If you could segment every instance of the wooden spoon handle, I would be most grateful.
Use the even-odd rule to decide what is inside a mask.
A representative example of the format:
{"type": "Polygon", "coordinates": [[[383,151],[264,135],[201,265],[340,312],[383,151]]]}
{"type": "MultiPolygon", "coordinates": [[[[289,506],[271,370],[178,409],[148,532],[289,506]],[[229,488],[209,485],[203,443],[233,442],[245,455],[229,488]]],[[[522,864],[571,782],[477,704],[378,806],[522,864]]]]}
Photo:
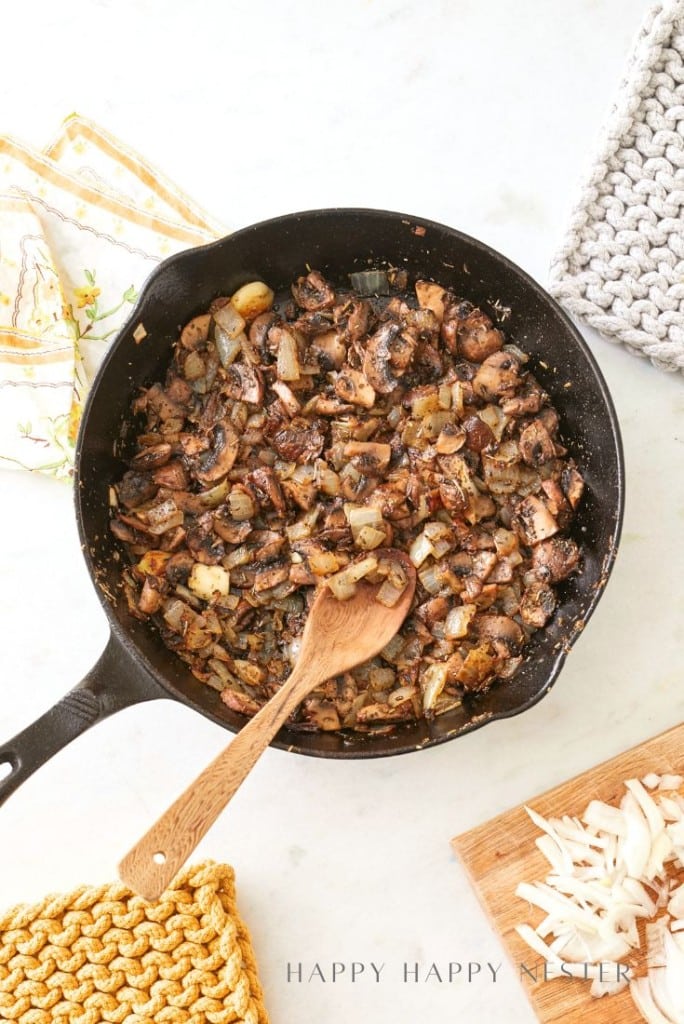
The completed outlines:
{"type": "Polygon", "coordinates": [[[313,685],[310,673],[296,668],[282,688],[241,730],[232,741],[196,779],[133,847],[119,864],[119,875],[123,882],[147,900],[158,899],[238,789],[268,744],[294,708],[313,685]]]}

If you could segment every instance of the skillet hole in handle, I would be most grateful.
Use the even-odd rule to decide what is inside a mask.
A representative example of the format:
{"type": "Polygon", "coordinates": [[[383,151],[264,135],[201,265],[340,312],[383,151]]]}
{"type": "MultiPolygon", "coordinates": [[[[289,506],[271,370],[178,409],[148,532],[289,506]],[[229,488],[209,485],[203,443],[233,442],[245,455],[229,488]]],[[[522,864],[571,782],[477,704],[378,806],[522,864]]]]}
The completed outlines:
{"type": "Polygon", "coordinates": [[[0,756],[0,782],[7,779],[19,768],[19,763],[17,759],[7,755],[0,756]]]}

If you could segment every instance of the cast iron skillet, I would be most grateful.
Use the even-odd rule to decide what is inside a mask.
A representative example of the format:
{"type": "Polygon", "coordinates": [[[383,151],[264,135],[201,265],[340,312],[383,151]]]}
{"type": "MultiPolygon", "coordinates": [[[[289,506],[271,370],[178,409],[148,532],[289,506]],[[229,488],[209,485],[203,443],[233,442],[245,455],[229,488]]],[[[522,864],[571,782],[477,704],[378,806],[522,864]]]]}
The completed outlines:
{"type": "Polygon", "coordinates": [[[29,775],[65,745],[96,722],[132,703],[163,697],[177,699],[234,732],[244,721],[222,704],[216,691],[199,683],[164,646],[153,628],[130,617],[117,583],[123,554],[109,531],[108,488],[122,474],[130,424],[129,407],[140,386],[162,376],[180,325],[207,308],[214,296],[229,294],[248,280],[263,279],[276,289],[285,288],[310,265],[339,283],[347,284],[349,271],[389,264],[407,269],[410,284],[418,277],[433,278],[496,315],[496,307],[511,307],[503,326],[509,338],[532,356],[532,370],[550,394],[562,418],[563,439],[581,466],[588,487],[574,528],[583,550],[584,571],[564,584],[561,603],[551,625],[531,640],[524,663],[514,679],[483,695],[467,698],[461,707],[429,723],[423,721],[375,738],[281,731],[273,745],[309,755],[340,758],[366,758],[407,752],[449,740],[494,720],[517,714],[532,706],[552,687],[567,654],[603,593],[615,557],[623,515],[624,477],[621,441],[614,408],[601,373],[580,334],[540,286],[508,260],[484,244],[448,227],[400,214],[373,210],[331,209],[284,216],[246,228],[208,246],[178,254],[161,264],[151,275],[130,318],[110,350],[93,387],[85,409],[77,447],[75,481],[76,514],[86,562],[111,626],[111,637],[102,657],[83,681],[60,702],[0,750],[0,764],[10,764],[12,770],[0,784],[0,803],[29,775]],[[147,334],[141,343],[134,341],[135,327],[142,322],[147,334]]]}

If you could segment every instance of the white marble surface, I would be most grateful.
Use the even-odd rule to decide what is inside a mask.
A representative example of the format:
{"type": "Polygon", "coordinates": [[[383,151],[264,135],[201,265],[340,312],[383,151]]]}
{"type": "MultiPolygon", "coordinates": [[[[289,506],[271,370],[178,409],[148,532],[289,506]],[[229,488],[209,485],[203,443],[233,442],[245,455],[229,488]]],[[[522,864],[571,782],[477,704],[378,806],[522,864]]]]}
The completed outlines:
{"type": "MultiPolygon", "coordinates": [[[[72,108],[94,118],[145,153],[232,227],[294,209],[352,204],[400,209],[453,224],[500,248],[542,281],[582,167],[586,162],[644,7],[642,0],[467,0],[405,4],[395,0],[349,0],[324,4],[158,0],[26,0],[6,14],[13,43],[4,48],[0,128],[40,146],[72,108]]],[[[526,714],[421,754],[366,763],[334,763],[269,751],[198,853],[235,864],[242,910],[251,926],[273,1024],[352,1021],[473,1020],[531,1024],[534,1015],[448,844],[450,836],[682,720],[681,682],[684,498],[684,399],[680,383],[593,336],[590,340],[615,398],[624,435],[629,492],[622,548],[607,594],[550,695],[526,714]],[[368,964],[358,981],[287,983],[287,962],[329,966],[333,960],[368,964]],[[431,962],[481,962],[482,974],[450,984],[422,980],[431,962]],[[404,961],[421,964],[420,982],[402,982],[404,961]],[[379,984],[371,980],[370,961],[385,965],[379,984]],[[500,967],[494,984],[486,962],[500,967]]],[[[0,811],[0,906],[114,875],[117,859],[227,738],[227,733],[184,707],[162,701],[123,712],[75,742],[19,790],[0,811]]],[[[107,624],[80,556],[69,489],[50,480],[5,472],[0,478],[2,673],[1,736],[9,738],[72,686],[92,665],[106,642],[107,624]]]]}

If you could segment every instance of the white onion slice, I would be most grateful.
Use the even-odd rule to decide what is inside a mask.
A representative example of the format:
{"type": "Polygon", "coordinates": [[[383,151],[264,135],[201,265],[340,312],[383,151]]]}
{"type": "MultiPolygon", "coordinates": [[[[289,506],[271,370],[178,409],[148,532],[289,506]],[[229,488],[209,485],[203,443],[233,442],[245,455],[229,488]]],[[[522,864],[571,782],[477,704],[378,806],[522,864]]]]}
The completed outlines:
{"type": "Polygon", "coordinates": [[[521,938],[553,968],[549,976],[569,975],[592,980],[591,996],[613,995],[629,986],[634,1003],[644,1020],[657,1024],[684,1024],[684,885],[671,882],[671,871],[684,868],[684,798],[677,790],[684,782],[683,776],[648,774],[643,780],[627,779],[619,808],[594,799],[579,819],[568,815],[546,819],[530,808],[525,808],[533,822],[543,831],[535,841],[553,870],[543,882],[520,882],[515,894],[544,911],[545,917],[535,930],[525,923],[516,929],[521,938]],[[624,962],[639,944],[638,919],[647,919],[648,975],[637,979],[625,977],[624,962]],[[664,907],[672,917],[658,918],[664,907]]]}

